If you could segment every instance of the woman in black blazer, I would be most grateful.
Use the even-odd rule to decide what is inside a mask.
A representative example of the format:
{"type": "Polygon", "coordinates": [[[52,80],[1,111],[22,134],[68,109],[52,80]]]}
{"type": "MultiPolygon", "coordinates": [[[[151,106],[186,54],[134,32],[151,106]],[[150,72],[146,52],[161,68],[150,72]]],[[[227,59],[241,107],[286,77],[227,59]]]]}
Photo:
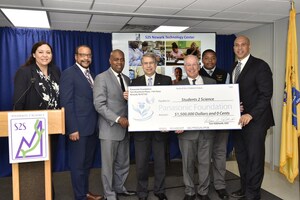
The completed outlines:
{"type": "MultiPolygon", "coordinates": [[[[53,53],[52,48],[48,43],[41,41],[33,45],[30,56],[24,65],[17,70],[14,81],[14,87],[13,110],[34,110],[57,109],[60,107],[59,100],[59,87],[60,71],[53,63],[53,53]]],[[[27,163],[23,163],[19,165],[20,175],[20,196],[25,199],[30,199],[32,200],[45,198],[44,181],[44,162],[29,162],[27,163]]]]}

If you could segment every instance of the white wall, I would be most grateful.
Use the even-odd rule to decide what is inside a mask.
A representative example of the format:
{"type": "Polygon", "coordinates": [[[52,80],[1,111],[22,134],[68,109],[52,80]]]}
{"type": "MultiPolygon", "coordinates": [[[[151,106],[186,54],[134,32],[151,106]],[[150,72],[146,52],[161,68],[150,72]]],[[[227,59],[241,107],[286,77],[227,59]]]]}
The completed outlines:
{"type": "MultiPolygon", "coordinates": [[[[273,73],[274,90],[273,95],[272,103],[275,121],[275,127],[271,128],[267,136],[266,143],[266,157],[265,161],[271,164],[274,163],[278,168],[279,164],[280,149],[281,129],[281,121],[282,105],[285,76],[286,49],[286,45],[288,26],[288,18],[284,18],[273,23],[275,24],[265,25],[236,34],[239,35],[245,35],[249,37],[251,42],[251,54],[264,60],[269,64],[273,73]]],[[[299,48],[300,40],[300,16],[299,13],[296,17],[297,34],[298,44],[298,59],[300,50],[299,48]]],[[[299,65],[298,67],[300,72],[299,65]]]]}

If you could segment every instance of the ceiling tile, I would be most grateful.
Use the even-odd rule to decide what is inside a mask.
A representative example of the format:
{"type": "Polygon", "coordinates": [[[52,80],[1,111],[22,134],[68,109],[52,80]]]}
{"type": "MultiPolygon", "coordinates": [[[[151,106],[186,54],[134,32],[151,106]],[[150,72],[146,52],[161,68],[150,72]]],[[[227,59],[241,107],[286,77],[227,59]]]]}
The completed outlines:
{"type": "Polygon", "coordinates": [[[44,5],[47,7],[57,8],[74,9],[81,9],[89,10],[92,4],[93,0],[83,0],[79,1],[73,0],[62,0],[64,1],[58,0],[43,0],[44,5]]]}
{"type": "Polygon", "coordinates": [[[58,13],[50,12],[49,14],[51,23],[52,22],[54,21],[67,22],[71,22],[78,23],[76,22],[83,23],[88,23],[90,19],[91,15],[89,14],[76,14],[62,13],[58,13]]]}
{"type": "Polygon", "coordinates": [[[195,1],[196,0],[186,0],[182,1],[170,0],[148,0],[142,5],[144,6],[153,7],[170,8],[177,8],[181,9],[189,5],[195,1]]]}
{"type": "MultiPolygon", "coordinates": [[[[41,1],[42,0],[1,0],[1,5],[10,5],[23,6],[34,6],[38,7],[42,6],[41,1]]],[[[0,6],[2,7],[4,6],[0,6]]]]}
{"type": "Polygon", "coordinates": [[[122,24],[122,25],[129,21],[132,18],[130,17],[126,17],[110,16],[105,16],[97,15],[93,15],[93,16],[90,23],[101,24],[122,24]]]}
{"type": "Polygon", "coordinates": [[[200,0],[196,1],[185,9],[195,9],[206,10],[219,11],[224,10],[240,3],[246,1],[244,0],[213,0],[209,1],[205,0],[200,0]]]}
{"type": "Polygon", "coordinates": [[[139,7],[136,5],[131,5],[129,4],[125,5],[113,4],[109,4],[95,3],[92,9],[93,10],[97,11],[114,12],[133,12],[139,7]]]}
{"type": "Polygon", "coordinates": [[[194,26],[200,23],[202,21],[196,20],[181,20],[171,19],[167,21],[162,24],[162,25],[171,26],[194,26]]]}
{"type": "Polygon", "coordinates": [[[123,26],[124,25],[108,24],[90,24],[87,30],[90,31],[94,31],[107,32],[111,32],[120,31],[123,26]]]}
{"type": "Polygon", "coordinates": [[[181,12],[176,13],[176,15],[185,16],[189,16],[204,17],[209,17],[216,14],[217,12],[218,11],[213,11],[201,10],[189,9],[185,9],[183,10],[179,11],[181,12]]]}
{"type": "Polygon", "coordinates": [[[151,14],[168,15],[172,15],[179,11],[179,9],[175,8],[169,8],[153,7],[143,6],[139,8],[136,12],[136,13],[151,14]]]}
{"type": "Polygon", "coordinates": [[[149,18],[133,17],[128,23],[128,24],[132,24],[145,25],[143,24],[148,25],[159,25],[163,24],[166,20],[167,19],[163,19],[149,18]]]}
{"type": "Polygon", "coordinates": [[[237,19],[241,20],[246,19],[253,16],[255,14],[251,13],[236,12],[232,12],[226,11],[225,12],[221,12],[213,16],[217,18],[228,19],[237,19]]]}
{"type": "Polygon", "coordinates": [[[216,21],[204,21],[196,25],[196,27],[207,28],[217,28],[219,29],[230,25],[231,23],[232,25],[232,22],[228,22],[216,21]]]}

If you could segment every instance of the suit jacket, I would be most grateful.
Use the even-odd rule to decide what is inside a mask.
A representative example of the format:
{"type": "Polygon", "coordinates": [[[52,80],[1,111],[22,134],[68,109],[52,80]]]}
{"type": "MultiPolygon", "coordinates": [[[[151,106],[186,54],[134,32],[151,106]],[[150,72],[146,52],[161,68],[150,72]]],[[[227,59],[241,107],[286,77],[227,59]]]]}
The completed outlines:
{"type": "MultiPolygon", "coordinates": [[[[267,129],[271,126],[275,125],[273,114],[271,106],[271,100],[273,92],[273,86],[272,73],[268,64],[264,61],[260,59],[253,57],[251,54],[248,60],[238,78],[237,82],[239,85],[240,101],[243,102],[244,110],[242,114],[249,113],[253,118],[248,125],[243,128],[243,130],[253,130],[253,128],[261,127],[267,129]]],[[[237,61],[233,66],[231,75],[237,63],[237,61]]]]}
{"type": "MultiPolygon", "coordinates": [[[[91,87],[87,79],[78,66],[75,63],[73,66],[63,71],[60,81],[60,93],[61,105],[65,108],[66,118],[66,129],[68,134],[79,131],[80,136],[88,136],[94,134],[97,126],[97,113],[95,110],[93,103],[93,92],[91,87]]],[[[92,77],[94,76],[92,73],[92,77]]]]}
{"type": "MultiPolygon", "coordinates": [[[[168,76],[156,73],[153,85],[172,85],[172,79],[168,76]]],[[[145,75],[144,75],[132,80],[131,86],[146,86],[146,82],[145,75]]],[[[162,133],[158,131],[154,131],[151,133],[154,133],[154,138],[157,140],[162,140],[167,138],[168,134],[162,133]]],[[[139,137],[135,137],[136,139],[141,140],[146,140],[148,137],[150,132],[135,132],[134,134],[138,136],[139,137]]]]}
{"type": "MultiPolygon", "coordinates": [[[[119,116],[126,117],[128,116],[127,102],[123,96],[123,92],[117,78],[113,72],[111,68],[102,73],[96,76],[94,84],[93,95],[94,93],[94,104],[95,108],[99,114],[99,138],[102,139],[116,140],[119,141],[123,140],[126,134],[127,129],[123,128],[117,123],[115,121],[119,116]]],[[[130,80],[126,75],[122,74],[126,84],[129,86],[130,80]]]]}
{"type": "Polygon", "coordinates": [[[215,68],[214,72],[213,72],[212,76],[209,75],[203,67],[200,70],[200,75],[203,76],[212,78],[216,80],[218,84],[225,84],[227,77],[228,73],[225,71],[218,68],[215,68]]]}
{"type": "MultiPolygon", "coordinates": [[[[197,131],[186,131],[181,134],[178,134],[178,138],[181,139],[194,140],[198,138],[198,133],[199,135],[200,131],[196,130],[197,131]]],[[[213,79],[208,77],[202,76],[201,76],[203,80],[204,84],[216,84],[216,80],[213,79]]],[[[186,78],[177,83],[177,85],[190,85],[188,78],[186,78]]],[[[213,135],[211,130],[208,131],[204,130],[203,131],[200,132],[202,133],[207,134],[208,137],[214,137],[214,133],[213,135]]]]}
{"type": "MultiPolygon", "coordinates": [[[[38,66],[35,63],[27,66],[20,67],[16,73],[14,83],[14,95],[13,99],[14,103],[14,109],[17,110],[37,110],[46,109],[48,105],[48,103],[47,102],[43,100],[42,95],[43,96],[39,91],[39,84],[38,80],[39,80],[36,70],[38,66]],[[27,88],[29,90],[26,92],[27,88]]],[[[53,65],[49,65],[48,68],[48,74],[51,74],[52,79],[57,83],[59,84],[60,75],[60,71],[57,67],[53,65]]]]}

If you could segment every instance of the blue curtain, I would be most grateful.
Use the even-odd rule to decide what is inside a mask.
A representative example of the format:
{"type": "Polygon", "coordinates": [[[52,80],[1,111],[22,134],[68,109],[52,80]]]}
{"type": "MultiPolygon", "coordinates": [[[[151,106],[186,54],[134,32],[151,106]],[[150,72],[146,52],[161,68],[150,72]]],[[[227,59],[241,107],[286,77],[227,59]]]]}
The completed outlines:
{"type": "MultiPolygon", "coordinates": [[[[13,83],[14,75],[17,70],[26,60],[30,54],[31,50],[33,44],[41,40],[47,41],[53,48],[54,59],[56,64],[62,71],[75,63],[74,59],[75,49],[79,44],[87,44],[92,48],[93,56],[93,62],[91,68],[92,73],[98,74],[108,69],[109,65],[108,59],[112,48],[112,35],[109,33],[99,33],[72,31],[59,31],[36,29],[32,29],[0,28],[0,82],[1,80],[0,89],[1,98],[0,101],[0,111],[7,111],[12,110],[13,83]]],[[[217,66],[227,71],[229,71],[234,61],[233,44],[235,37],[234,35],[217,35],[216,42],[217,59],[218,61],[217,66]]],[[[57,135],[51,137],[53,145],[52,147],[52,156],[53,171],[61,171],[68,170],[66,147],[66,143],[65,136],[57,135]]],[[[0,177],[11,175],[11,167],[9,163],[8,148],[8,138],[0,138],[0,177]]],[[[179,158],[181,157],[178,145],[177,137],[173,132],[170,137],[170,159],[179,158]]],[[[100,167],[100,149],[98,145],[95,158],[94,167],[100,167]]],[[[134,148],[131,144],[131,159],[134,159],[134,148]]]]}
{"type": "MultiPolygon", "coordinates": [[[[75,63],[74,59],[75,49],[78,45],[83,44],[89,45],[91,47],[93,55],[93,62],[90,70],[97,75],[109,68],[109,63],[108,59],[112,48],[112,35],[109,33],[100,33],[71,31],[58,31],[38,29],[1,28],[0,29],[0,79],[1,82],[0,87],[1,100],[0,101],[0,110],[5,111],[12,110],[13,81],[15,72],[26,60],[30,55],[33,44],[41,40],[48,42],[53,48],[53,54],[55,63],[62,71],[75,63]]],[[[67,154],[65,150],[66,146],[65,137],[56,135],[52,137],[52,142],[55,147],[53,154],[53,170],[58,171],[67,170],[67,154]]],[[[11,167],[9,163],[8,150],[8,138],[0,138],[0,177],[11,175],[11,167]]],[[[99,156],[95,158],[95,165],[100,165],[100,159],[99,156]]]]}

